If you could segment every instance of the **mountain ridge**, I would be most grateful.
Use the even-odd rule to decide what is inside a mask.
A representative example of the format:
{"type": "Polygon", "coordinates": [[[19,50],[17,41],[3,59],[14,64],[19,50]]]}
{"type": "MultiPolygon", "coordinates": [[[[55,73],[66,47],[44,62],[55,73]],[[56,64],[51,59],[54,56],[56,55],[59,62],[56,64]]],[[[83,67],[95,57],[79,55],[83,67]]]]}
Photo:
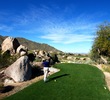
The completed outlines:
{"type": "MultiPolygon", "coordinates": [[[[25,46],[30,50],[38,50],[51,51],[52,51],[56,52],[61,51],[57,49],[52,46],[49,45],[44,43],[40,43],[29,40],[25,38],[19,37],[15,37],[19,42],[21,44],[25,46]]],[[[4,36],[0,35],[0,46],[2,44],[3,40],[7,37],[9,36],[4,36]]]]}

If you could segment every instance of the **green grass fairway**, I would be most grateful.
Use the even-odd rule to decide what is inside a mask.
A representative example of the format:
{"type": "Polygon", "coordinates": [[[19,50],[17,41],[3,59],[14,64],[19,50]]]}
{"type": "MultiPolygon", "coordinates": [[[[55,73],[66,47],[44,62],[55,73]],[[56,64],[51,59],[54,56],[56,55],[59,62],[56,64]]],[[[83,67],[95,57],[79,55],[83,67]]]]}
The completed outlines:
{"type": "Polygon", "coordinates": [[[61,71],[50,76],[50,81],[46,83],[43,82],[43,80],[40,81],[31,85],[23,90],[7,98],[4,99],[7,100],[110,100],[110,93],[107,87],[106,86],[105,77],[104,79],[104,74],[97,68],[96,67],[84,64],[58,64],[54,67],[61,69],[61,71]]]}

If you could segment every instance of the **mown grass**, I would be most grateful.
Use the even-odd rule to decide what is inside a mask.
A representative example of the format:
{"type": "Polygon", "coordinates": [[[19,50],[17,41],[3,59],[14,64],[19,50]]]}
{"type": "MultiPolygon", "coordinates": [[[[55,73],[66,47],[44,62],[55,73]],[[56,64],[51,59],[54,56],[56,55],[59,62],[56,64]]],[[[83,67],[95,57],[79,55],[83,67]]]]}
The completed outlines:
{"type": "Polygon", "coordinates": [[[106,85],[105,79],[103,73],[98,69],[96,67],[84,64],[59,64],[55,65],[56,68],[60,68],[61,70],[61,71],[55,74],[50,76],[50,81],[46,83],[43,82],[43,80],[40,81],[31,85],[23,90],[9,97],[5,98],[5,100],[41,100],[110,100],[110,93],[106,85]]]}

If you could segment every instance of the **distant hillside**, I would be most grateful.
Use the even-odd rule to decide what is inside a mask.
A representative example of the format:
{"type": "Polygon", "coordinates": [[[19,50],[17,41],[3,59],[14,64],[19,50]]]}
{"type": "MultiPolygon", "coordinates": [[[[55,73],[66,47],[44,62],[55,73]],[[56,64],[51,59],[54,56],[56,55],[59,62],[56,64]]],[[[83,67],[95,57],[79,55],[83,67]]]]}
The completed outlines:
{"type": "Polygon", "coordinates": [[[0,35],[0,45],[6,37],[4,37],[0,35]]]}
{"type": "MultiPolygon", "coordinates": [[[[43,44],[31,41],[24,38],[16,37],[16,38],[19,42],[21,44],[27,47],[28,47],[29,50],[39,50],[52,51],[60,51],[51,46],[47,44],[44,44],[43,42],[43,44]]],[[[5,37],[0,35],[0,44],[2,44],[3,40],[8,36],[5,36],[5,37]]]]}

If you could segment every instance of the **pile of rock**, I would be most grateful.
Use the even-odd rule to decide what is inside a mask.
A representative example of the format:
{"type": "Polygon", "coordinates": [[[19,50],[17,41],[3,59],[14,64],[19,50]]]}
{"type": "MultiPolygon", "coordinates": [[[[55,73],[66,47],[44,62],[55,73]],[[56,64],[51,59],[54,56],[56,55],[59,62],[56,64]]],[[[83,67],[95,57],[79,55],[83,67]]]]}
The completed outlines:
{"type": "Polygon", "coordinates": [[[35,62],[35,66],[36,65],[42,66],[42,61],[44,59],[49,59],[52,65],[53,64],[56,62],[58,62],[58,58],[56,54],[53,55],[55,56],[51,56],[48,52],[42,50],[36,51],[34,51],[34,54],[28,54],[28,48],[20,44],[16,38],[8,37],[3,41],[3,43],[1,45],[2,52],[5,53],[6,51],[10,51],[8,52],[12,55],[16,54],[14,55],[18,54],[20,57],[12,64],[3,71],[4,75],[7,77],[8,77],[9,80],[6,79],[5,81],[6,83],[10,81],[11,83],[12,81],[15,82],[21,82],[26,81],[32,78],[32,69],[33,65],[29,63],[32,62],[33,62],[36,56],[36,60],[38,58],[42,59],[41,60],[40,62],[35,62]],[[11,81],[10,80],[11,78],[11,81]]]}
{"type": "Polygon", "coordinates": [[[1,49],[4,54],[6,51],[10,51],[9,52],[11,55],[18,54],[20,55],[20,58],[16,60],[13,64],[6,68],[2,73],[3,74],[4,72],[4,76],[9,78],[5,80],[6,83],[8,79],[11,79],[11,83],[12,81],[15,82],[19,82],[26,81],[30,79],[32,74],[32,70],[31,66],[32,67],[30,63],[31,60],[32,62],[34,58],[35,58],[33,54],[33,57],[27,54],[28,50],[28,48],[20,44],[16,38],[8,37],[3,41],[3,43],[1,45],[1,49]]]}
{"type": "Polygon", "coordinates": [[[3,41],[2,45],[1,43],[1,48],[3,53],[7,51],[8,50],[9,50],[11,55],[13,54],[17,54],[16,53],[20,55],[21,56],[27,54],[28,49],[26,49],[28,48],[20,44],[16,38],[8,37],[3,41]]]}

